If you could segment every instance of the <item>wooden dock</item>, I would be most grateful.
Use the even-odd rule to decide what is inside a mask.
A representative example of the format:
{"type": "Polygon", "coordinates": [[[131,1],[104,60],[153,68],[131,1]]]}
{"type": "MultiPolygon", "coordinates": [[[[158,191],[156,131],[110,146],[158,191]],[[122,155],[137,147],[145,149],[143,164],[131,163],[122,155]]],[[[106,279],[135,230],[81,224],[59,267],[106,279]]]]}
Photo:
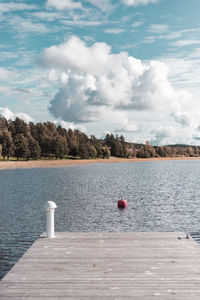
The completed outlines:
{"type": "Polygon", "coordinates": [[[62,299],[73,300],[77,299],[86,300],[118,300],[135,299],[139,300],[160,299],[200,300],[200,246],[192,238],[186,239],[186,233],[157,233],[149,232],[147,233],[56,233],[56,239],[39,238],[4,278],[0,283],[0,299],[30,300],[43,299],[53,300],[62,299]]]}

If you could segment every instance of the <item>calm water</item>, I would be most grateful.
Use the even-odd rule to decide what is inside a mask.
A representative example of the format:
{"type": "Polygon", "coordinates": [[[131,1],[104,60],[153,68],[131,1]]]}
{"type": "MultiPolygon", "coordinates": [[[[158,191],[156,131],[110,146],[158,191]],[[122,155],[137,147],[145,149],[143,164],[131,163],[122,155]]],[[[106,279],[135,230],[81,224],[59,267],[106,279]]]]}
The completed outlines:
{"type": "Polygon", "coordinates": [[[58,207],[55,214],[55,223],[56,231],[185,231],[199,235],[200,223],[200,160],[188,161],[166,161],[131,163],[105,164],[97,164],[55,169],[2,170],[0,174],[0,279],[6,273],[32,243],[45,229],[45,213],[43,207],[46,201],[51,200],[55,201],[58,207]],[[116,201],[122,197],[127,200],[128,206],[126,210],[118,210],[116,201]]]}

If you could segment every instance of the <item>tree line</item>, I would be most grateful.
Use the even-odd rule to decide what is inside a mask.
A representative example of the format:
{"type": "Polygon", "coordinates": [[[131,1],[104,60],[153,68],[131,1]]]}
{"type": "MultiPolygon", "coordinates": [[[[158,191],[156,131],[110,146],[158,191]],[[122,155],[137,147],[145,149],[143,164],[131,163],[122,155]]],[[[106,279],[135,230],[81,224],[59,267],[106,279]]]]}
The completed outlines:
{"type": "Polygon", "coordinates": [[[28,124],[18,117],[14,121],[5,119],[4,117],[0,117],[0,149],[3,159],[10,159],[10,157],[15,157],[18,159],[22,158],[25,159],[51,158],[61,159],[67,157],[76,157],[84,159],[93,158],[105,158],[110,157],[110,151],[104,140],[99,140],[94,137],[90,139],[85,134],[78,130],[66,129],[61,127],[60,125],[56,126],[53,122],[40,122],[35,125],[32,121],[28,124]]]}
{"type": "Polygon", "coordinates": [[[139,144],[126,142],[123,135],[120,136],[111,134],[107,134],[104,139],[97,139],[93,134],[89,139],[86,134],[76,129],[66,129],[58,125],[57,127],[53,122],[25,123],[22,119],[17,118],[13,121],[0,116],[0,156],[8,160],[12,157],[16,157],[18,159],[35,159],[46,158],[50,159],[77,158],[85,159],[94,158],[108,158],[111,156],[127,158],[131,158],[135,157],[142,158],[165,157],[184,156],[200,156],[200,150],[199,146],[176,145],[160,146],[153,146],[148,142],[145,144],[139,144]]]}
{"type": "Polygon", "coordinates": [[[112,156],[128,158],[136,157],[139,158],[147,158],[170,157],[178,157],[182,156],[189,157],[196,157],[200,156],[200,148],[199,146],[187,145],[176,145],[156,146],[152,146],[148,141],[144,144],[130,143],[126,142],[123,136],[124,135],[119,136],[115,136],[112,134],[107,134],[105,138],[105,139],[107,146],[109,146],[111,153],[112,156]]]}

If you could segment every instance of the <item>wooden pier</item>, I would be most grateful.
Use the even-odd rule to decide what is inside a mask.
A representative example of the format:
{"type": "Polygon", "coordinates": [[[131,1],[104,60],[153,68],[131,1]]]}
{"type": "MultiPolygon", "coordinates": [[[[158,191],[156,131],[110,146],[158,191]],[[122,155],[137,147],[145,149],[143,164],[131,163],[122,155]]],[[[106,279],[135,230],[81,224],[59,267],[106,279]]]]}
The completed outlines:
{"type": "Polygon", "coordinates": [[[77,299],[86,300],[118,300],[135,299],[139,300],[160,299],[200,300],[200,246],[191,238],[187,239],[185,233],[157,233],[149,232],[147,233],[56,233],[56,238],[50,239],[40,237],[3,279],[0,283],[0,299],[30,300],[43,299],[53,300],[62,299],[73,300],[77,299]]]}

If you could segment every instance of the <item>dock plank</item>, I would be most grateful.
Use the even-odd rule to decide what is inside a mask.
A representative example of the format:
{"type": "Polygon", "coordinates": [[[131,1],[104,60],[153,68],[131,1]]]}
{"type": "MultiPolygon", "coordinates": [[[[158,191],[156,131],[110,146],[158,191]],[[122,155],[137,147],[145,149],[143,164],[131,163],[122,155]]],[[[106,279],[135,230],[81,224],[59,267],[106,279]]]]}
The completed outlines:
{"type": "Polygon", "coordinates": [[[80,299],[94,300],[102,299],[116,300],[127,299],[147,300],[154,299],[195,299],[200,299],[200,246],[192,238],[186,239],[186,233],[139,232],[135,233],[71,233],[56,233],[56,239],[47,239],[42,236],[38,239],[3,279],[0,283],[0,299],[16,300],[21,299],[55,299],[65,299],[69,300],[80,299]]]}

